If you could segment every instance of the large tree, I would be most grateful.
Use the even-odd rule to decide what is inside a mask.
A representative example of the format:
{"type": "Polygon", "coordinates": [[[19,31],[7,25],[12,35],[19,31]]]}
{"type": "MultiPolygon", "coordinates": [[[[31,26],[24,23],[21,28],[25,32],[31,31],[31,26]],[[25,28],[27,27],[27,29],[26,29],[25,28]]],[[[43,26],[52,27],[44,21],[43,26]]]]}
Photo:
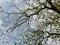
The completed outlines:
{"type": "MultiPolygon", "coordinates": [[[[45,43],[43,45],[47,43],[48,38],[53,38],[55,40],[55,39],[58,39],[60,37],[60,34],[59,35],[60,31],[59,31],[60,30],[59,27],[60,27],[60,1],[59,0],[34,0],[31,3],[27,2],[27,5],[29,5],[28,9],[25,10],[28,13],[29,12],[29,13],[32,13],[30,14],[29,15],[27,14],[27,17],[30,18],[31,16],[37,16],[38,19],[35,19],[36,22],[38,20],[37,24],[38,23],[37,25],[39,26],[37,27],[38,28],[37,30],[33,31],[30,30],[32,33],[34,33],[35,36],[37,36],[37,38],[34,37],[36,42],[35,42],[35,45],[42,45],[41,43],[43,43],[45,39],[45,43]],[[44,36],[45,35],[45,37],[44,36]],[[48,34],[48,35],[47,34],[48,34]],[[47,36],[46,36],[47,35],[47,36]]],[[[51,45],[53,45],[52,43],[51,45]]],[[[56,45],[58,45],[57,43],[56,45]]],[[[56,40],[56,41],[58,41],[56,40]]],[[[31,0],[30,0],[31,1],[31,0]]],[[[34,17],[33,17],[34,18],[34,17]]],[[[48,45],[48,44],[47,44],[48,45]]]]}

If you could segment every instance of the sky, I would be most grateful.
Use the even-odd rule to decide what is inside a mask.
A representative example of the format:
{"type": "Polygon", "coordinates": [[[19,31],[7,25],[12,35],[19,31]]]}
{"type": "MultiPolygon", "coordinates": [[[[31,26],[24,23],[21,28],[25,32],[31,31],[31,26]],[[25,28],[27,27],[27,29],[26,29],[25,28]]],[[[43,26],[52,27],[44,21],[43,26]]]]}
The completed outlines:
{"type": "MultiPolygon", "coordinates": [[[[15,18],[16,18],[16,16],[18,17],[17,15],[12,15],[10,17],[7,17],[8,15],[7,12],[13,12],[14,11],[14,8],[11,6],[12,4],[15,3],[17,7],[18,6],[20,9],[24,9],[25,8],[24,3],[22,2],[23,0],[17,0],[16,1],[14,0],[14,2],[13,3],[11,3],[12,0],[0,0],[0,5],[4,11],[4,12],[0,13],[0,29],[1,31],[0,31],[0,45],[14,45],[15,40],[16,42],[21,42],[22,44],[23,42],[21,42],[22,40],[18,40],[18,39],[22,39],[22,35],[20,34],[20,37],[19,38],[18,31],[15,30],[15,31],[13,31],[12,33],[8,33],[3,35],[3,36],[1,36],[2,35],[2,32],[6,31],[7,27],[9,27],[9,23],[11,25],[11,23],[9,22],[14,21],[15,18]],[[17,38],[15,39],[15,38],[17,38]]],[[[23,28],[22,26],[21,29],[20,29],[21,31],[20,31],[22,33],[23,31],[22,30],[24,30],[25,27],[23,28]]],[[[17,29],[18,30],[18,28],[17,29]]],[[[21,44],[21,45],[23,45],[21,44]]],[[[23,26],[23,25],[22,25],[23,26]]]]}

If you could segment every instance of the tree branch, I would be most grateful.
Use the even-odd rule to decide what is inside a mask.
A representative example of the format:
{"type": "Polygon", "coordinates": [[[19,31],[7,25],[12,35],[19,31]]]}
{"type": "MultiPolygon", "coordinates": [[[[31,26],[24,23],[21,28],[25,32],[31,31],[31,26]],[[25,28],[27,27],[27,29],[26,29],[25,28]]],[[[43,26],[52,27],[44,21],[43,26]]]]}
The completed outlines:
{"type": "MultiPolygon", "coordinates": [[[[40,30],[36,30],[39,32],[46,33],[50,34],[47,36],[48,37],[55,35],[60,35],[60,33],[51,33],[47,31],[40,30]]],[[[45,37],[45,38],[46,38],[46,37],[45,37]]]]}
{"type": "Polygon", "coordinates": [[[24,20],[24,21],[18,24],[14,24],[14,25],[8,28],[6,32],[12,32],[16,27],[20,26],[27,21],[27,18],[25,18],[20,21],[24,20]]]}
{"type": "Polygon", "coordinates": [[[52,4],[51,0],[46,0],[53,10],[54,11],[58,13],[59,14],[60,14],[60,10],[59,10],[52,4]]]}
{"type": "Polygon", "coordinates": [[[54,11],[58,13],[59,15],[60,13],[60,11],[59,11],[56,9],[46,6],[43,7],[45,8],[40,8],[39,10],[34,13],[33,13],[26,17],[31,17],[32,15],[36,15],[37,14],[44,9],[46,9],[46,8],[54,11]]]}
{"type": "Polygon", "coordinates": [[[37,11],[36,12],[29,15],[29,17],[33,15],[39,14],[38,13],[42,10],[47,8],[46,7],[42,7],[44,8],[41,8],[37,11]]]}
{"type": "Polygon", "coordinates": [[[18,6],[13,5],[11,6],[13,6],[20,11],[22,10],[17,7],[18,6]]]}
{"type": "Polygon", "coordinates": [[[30,16],[38,14],[41,10],[46,9],[46,8],[54,11],[58,13],[59,15],[60,13],[60,11],[52,4],[51,0],[46,0],[50,5],[52,7],[49,7],[45,5],[44,6],[44,7],[39,9],[39,10],[34,13],[31,14],[27,17],[31,17],[30,16]]]}

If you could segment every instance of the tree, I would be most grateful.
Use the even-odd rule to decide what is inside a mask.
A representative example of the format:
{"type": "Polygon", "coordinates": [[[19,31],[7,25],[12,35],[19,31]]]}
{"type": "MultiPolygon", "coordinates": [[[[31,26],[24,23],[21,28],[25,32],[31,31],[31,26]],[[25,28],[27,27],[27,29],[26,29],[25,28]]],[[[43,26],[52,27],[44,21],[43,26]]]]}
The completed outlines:
{"type": "MultiPolygon", "coordinates": [[[[36,25],[35,26],[37,26],[37,29],[35,30],[29,27],[29,29],[28,29],[29,31],[26,32],[26,36],[28,41],[27,42],[29,42],[29,43],[27,43],[27,45],[44,45],[46,44],[49,45],[47,41],[49,40],[49,38],[55,40],[56,43],[58,38],[59,39],[60,38],[60,1],[59,0],[44,0],[42,1],[42,0],[28,0],[26,1],[26,6],[28,7],[26,8],[22,11],[17,7],[18,6],[12,5],[13,7],[15,7],[16,9],[19,10],[19,12],[13,12],[13,13],[10,13],[8,12],[9,15],[12,15],[12,14],[24,14],[19,17],[17,19],[15,19],[16,21],[15,23],[13,23],[14,25],[11,26],[11,27],[8,28],[6,32],[12,32],[16,27],[21,26],[23,23],[26,23],[28,21],[28,23],[31,26],[31,23],[34,22],[36,25]],[[32,19],[32,18],[35,18],[36,15],[37,19],[32,19]],[[20,18],[25,17],[25,18],[22,19],[20,18]],[[31,2],[30,4],[29,2],[31,2]],[[32,42],[32,44],[30,42],[32,42]],[[30,33],[27,32],[30,32],[30,33]],[[36,21],[34,22],[34,21],[36,21]],[[19,23],[19,22],[21,22],[19,23]],[[31,33],[31,35],[30,34],[31,33]],[[21,19],[21,20],[20,19],[21,19]],[[22,22],[21,21],[22,21],[22,22]],[[36,23],[35,23],[36,22],[36,23]]],[[[57,43],[56,45],[58,45],[57,43]]],[[[53,44],[50,44],[53,45],[53,44]]]]}
{"type": "MultiPolygon", "coordinates": [[[[34,34],[38,35],[39,39],[37,39],[39,41],[38,45],[42,45],[42,44],[40,44],[41,42],[40,42],[41,40],[40,39],[41,39],[41,35],[42,35],[42,43],[46,37],[47,38],[45,42],[45,44],[47,42],[48,38],[50,38],[50,37],[54,39],[55,38],[59,37],[58,35],[60,35],[58,32],[60,31],[58,31],[58,27],[60,27],[59,25],[60,25],[60,23],[58,22],[58,19],[60,18],[60,6],[59,5],[60,5],[60,3],[58,4],[58,2],[60,2],[59,0],[45,0],[43,2],[41,0],[36,0],[36,2],[29,4],[29,7],[32,7],[27,9],[29,11],[32,10],[32,12],[34,11],[35,12],[29,15],[29,17],[33,15],[37,15],[38,19],[41,19],[41,16],[44,16],[42,18],[43,21],[41,23],[44,23],[40,25],[40,26],[43,25],[42,27],[44,28],[42,30],[40,28],[37,31],[32,31],[34,34]],[[50,25],[50,31],[48,31],[49,29],[47,30],[46,27],[48,27],[50,25]],[[45,37],[43,36],[44,35],[44,33],[48,33],[48,35],[46,36],[45,37]],[[51,30],[55,30],[57,32],[53,33],[54,31],[51,30]],[[53,29],[51,29],[53,26],[55,26],[53,29]],[[37,3],[34,5],[34,3],[37,3]],[[50,10],[52,11],[50,12],[50,10]],[[45,13],[47,13],[45,14],[45,13]],[[44,26],[46,26],[44,27],[44,26]],[[57,27],[57,26],[59,26],[57,27]],[[54,28],[56,28],[54,29],[54,28]],[[51,31],[51,33],[50,32],[51,31]],[[45,31],[44,31],[45,30],[45,31]],[[40,34],[41,34],[41,35],[40,34]],[[39,41],[40,40],[40,41],[39,41]]],[[[35,45],[37,44],[37,41],[35,45]]],[[[39,23],[40,24],[40,23],[39,23]]],[[[39,27],[39,26],[38,26],[39,27]]],[[[36,38],[35,38],[36,39],[36,38]]],[[[47,44],[48,45],[48,44],[47,44]]],[[[51,44],[52,45],[52,44],[51,44]]],[[[56,45],[57,45],[57,44],[56,45]]]]}

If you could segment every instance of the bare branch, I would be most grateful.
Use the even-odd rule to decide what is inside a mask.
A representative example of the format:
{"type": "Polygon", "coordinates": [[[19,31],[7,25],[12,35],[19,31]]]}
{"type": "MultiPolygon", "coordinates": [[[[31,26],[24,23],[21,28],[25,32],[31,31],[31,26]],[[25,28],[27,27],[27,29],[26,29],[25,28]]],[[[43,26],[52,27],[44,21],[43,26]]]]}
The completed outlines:
{"type": "Polygon", "coordinates": [[[23,11],[17,7],[18,6],[12,5],[13,6],[20,11],[23,11]]]}
{"type": "Polygon", "coordinates": [[[20,12],[13,12],[11,13],[7,13],[10,14],[23,14],[20,12]]]}
{"type": "Polygon", "coordinates": [[[44,9],[46,9],[46,7],[42,7],[44,8],[41,8],[37,11],[36,12],[29,15],[29,17],[33,15],[36,15],[37,14],[44,9]]]}
{"type": "Polygon", "coordinates": [[[19,20],[23,22],[19,23],[17,23],[12,26],[8,28],[6,32],[12,32],[16,27],[20,26],[27,21],[27,18],[23,18],[25,19],[19,20]],[[23,21],[21,20],[23,20],[25,21],[23,21]]]}
{"type": "Polygon", "coordinates": [[[50,34],[44,38],[47,38],[54,35],[60,35],[60,33],[53,33],[46,31],[40,30],[35,31],[37,32],[38,31],[39,32],[46,33],[50,34]]]}
{"type": "Polygon", "coordinates": [[[50,7],[44,6],[44,7],[39,9],[39,10],[34,13],[30,14],[29,17],[33,15],[36,15],[37,14],[44,9],[47,9],[45,8],[52,10],[54,10],[50,7]]]}

